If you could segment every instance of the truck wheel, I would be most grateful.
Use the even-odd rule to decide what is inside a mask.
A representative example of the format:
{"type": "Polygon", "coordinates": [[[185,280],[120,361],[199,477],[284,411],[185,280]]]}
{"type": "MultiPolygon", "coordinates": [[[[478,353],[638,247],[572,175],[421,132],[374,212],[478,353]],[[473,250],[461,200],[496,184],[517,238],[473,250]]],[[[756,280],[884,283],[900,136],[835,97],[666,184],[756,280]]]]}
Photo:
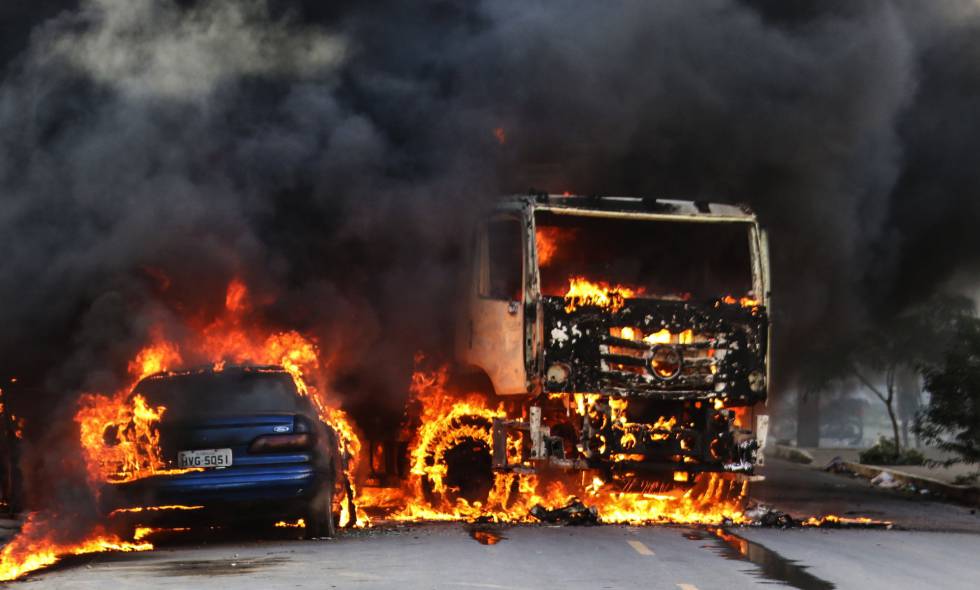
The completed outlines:
{"type": "Polygon", "coordinates": [[[319,491],[310,502],[305,520],[305,535],[307,539],[335,537],[336,531],[333,515],[333,484],[321,484],[319,491]]]}
{"type": "Polygon", "coordinates": [[[486,502],[494,483],[491,447],[491,421],[484,417],[475,415],[463,415],[447,420],[431,432],[431,437],[423,440],[421,444],[425,450],[425,461],[421,468],[426,472],[421,481],[423,494],[431,507],[438,507],[446,503],[453,506],[460,497],[470,502],[486,502]]]}
{"type": "Polygon", "coordinates": [[[486,502],[494,483],[491,451],[487,444],[482,441],[469,439],[463,441],[456,446],[447,450],[443,457],[447,468],[445,482],[452,497],[464,499],[471,503],[478,501],[482,503],[486,502]]]}

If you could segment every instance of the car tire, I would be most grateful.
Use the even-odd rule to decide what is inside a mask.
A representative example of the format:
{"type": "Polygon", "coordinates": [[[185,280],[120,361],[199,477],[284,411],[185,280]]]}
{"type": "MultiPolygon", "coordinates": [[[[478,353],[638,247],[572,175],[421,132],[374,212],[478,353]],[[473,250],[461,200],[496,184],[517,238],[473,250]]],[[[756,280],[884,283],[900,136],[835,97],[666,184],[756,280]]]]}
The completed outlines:
{"type": "Polygon", "coordinates": [[[335,537],[336,529],[333,517],[333,484],[324,483],[320,485],[319,491],[310,502],[305,521],[305,537],[309,539],[335,537]]]}

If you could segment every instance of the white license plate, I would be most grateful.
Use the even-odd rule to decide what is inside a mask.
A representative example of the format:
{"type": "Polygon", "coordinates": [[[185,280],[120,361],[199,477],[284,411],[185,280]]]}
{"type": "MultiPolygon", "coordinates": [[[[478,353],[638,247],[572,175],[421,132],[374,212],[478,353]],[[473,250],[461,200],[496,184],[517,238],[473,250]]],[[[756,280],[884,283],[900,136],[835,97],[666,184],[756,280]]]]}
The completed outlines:
{"type": "Polygon", "coordinates": [[[232,451],[229,447],[222,449],[210,449],[186,451],[180,451],[178,454],[178,464],[179,468],[214,468],[227,467],[232,465],[232,451]]]}

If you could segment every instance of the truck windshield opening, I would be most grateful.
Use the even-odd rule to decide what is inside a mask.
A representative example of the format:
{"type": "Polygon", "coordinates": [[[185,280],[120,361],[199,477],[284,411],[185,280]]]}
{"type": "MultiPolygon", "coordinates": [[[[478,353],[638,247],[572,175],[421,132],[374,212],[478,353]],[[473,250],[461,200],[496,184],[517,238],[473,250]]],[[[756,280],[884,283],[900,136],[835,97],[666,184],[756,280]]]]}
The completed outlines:
{"type": "Polygon", "coordinates": [[[579,216],[539,211],[535,214],[538,261],[542,295],[561,297],[568,293],[573,282],[582,281],[622,291],[628,297],[660,299],[703,300],[715,298],[748,296],[752,290],[750,222],[661,221],[644,219],[579,216]]]}

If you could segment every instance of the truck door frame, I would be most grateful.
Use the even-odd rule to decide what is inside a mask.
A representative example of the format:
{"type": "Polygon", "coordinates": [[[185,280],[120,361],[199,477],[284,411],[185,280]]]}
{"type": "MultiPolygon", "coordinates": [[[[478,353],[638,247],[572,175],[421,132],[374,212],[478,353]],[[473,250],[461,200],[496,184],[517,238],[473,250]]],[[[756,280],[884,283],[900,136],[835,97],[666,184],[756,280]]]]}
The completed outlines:
{"type": "Polygon", "coordinates": [[[528,301],[527,286],[527,256],[526,221],[520,211],[500,211],[489,216],[478,224],[471,260],[473,271],[468,282],[468,300],[466,323],[467,334],[460,346],[461,360],[485,371],[498,395],[527,394],[525,307],[528,301]],[[519,241],[519,268],[514,278],[519,279],[513,294],[520,296],[518,300],[508,297],[503,298],[492,292],[491,276],[490,227],[497,222],[513,222],[515,226],[514,239],[519,241]]]}

